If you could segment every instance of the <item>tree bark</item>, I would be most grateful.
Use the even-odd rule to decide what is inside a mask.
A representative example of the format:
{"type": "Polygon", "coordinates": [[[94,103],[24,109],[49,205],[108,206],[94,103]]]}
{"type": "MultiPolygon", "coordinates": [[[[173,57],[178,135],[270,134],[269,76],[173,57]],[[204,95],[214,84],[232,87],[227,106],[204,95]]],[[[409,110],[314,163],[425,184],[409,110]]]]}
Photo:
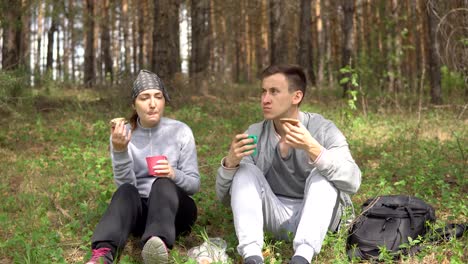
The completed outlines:
{"type": "Polygon", "coordinates": [[[318,61],[316,86],[317,85],[319,88],[322,84],[324,79],[324,73],[326,49],[324,21],[322,6],[323,6],[323,0],[316,0],[316,13],[315,13],[317,21],[317,27],[318,49],[317,57],[318,61]]]}
{"type": "Polygon", "coordinates": [[[426,0],[426,10],[428,25],[428,53],[429,51],[428,57],[429,71],[431,88],[430,92],[431,96],[431,103],[438,105],[442,104],[441,78],[440,65],[440,60],[438,51],[437,38],[437,18],[434,3],[432,0],[426,0]]]}
{"type": "MultiPolygon", "coordinates": [[[[335,78],[335,73],[340,64],[339,52],[341,45],[340,46],[339,30],[334,30],[339,24],[339,18],[336,9],[337,9],[335,3],[330,3],[330,1],[324,1],[326,4],[327,20],[327,46],[328,50],[327,54],[328,70],[328,82],[330,87],[334,86],[335,78]]],[[[336,0],[341,1],[343,0],[336,0]]]]}
{"type": "Polygon", "coordinates": [[[103,4],[101,22],[101,43],[102,59],[104,62],[104,74],[106,82],[109,79],[112,84],[113,82],[113,62],[111,54],[111,45],[109,27],[110,22],[109,18],[110,14],[109,13],[109,0],[103,0],[103,4]]]}
{"type": "Polygon", "coordinates": [[[179,14],[180,0],[158,0],[154,2],[154,20],[152,62],[152,70],[159,75],[162,79],[171,80],[175,73],[180,72],[179,22],[179,14]]]}
{"type": "Polygon", "coordinates": [[[410,18],[411,40],[410,38],[411,44],[414,46],[414,50],[410,53],[412,53],[410,64],[411,65],[410,74],[410,91],[414,93],[417,91],[418,83],[419,78],[420,80],[421,74],[421,46],[420,48],[421,42],[420,25],[421,21],[419,20],[420,14],[418,6],[418,0],[412,0],[409,5],[410,18]]]}
{"type": "MultiPolygon", "coordinates": [[[[144,14],[145,6],[145,1],[137,1],[138,8],[138,12],[136,15],[138,18],[138,61],[139,69],[145,68],[146,66],[144,60],[144,39],[145,33],[144,29],[145,25],[145,16],[141,14],[144,14]]],[[[157,3],[161,0],[155,0],[153,5],[157,6],[157,3]]]]}
{"type": "Polygon", "coordinates": [[[84,75],[84,82],[85,86],[90,87],[94,85],[96,77],[95,70],[95,61],[94,38],[94,31],[95,27],[94,16],[94,0],[86,0],[86,11],[84,15],[85,17],[85,40],[84,75]]]}
{"type": "Polygon", "coordinates": [[[133,50],[132,54],[133,64],[133,72],[136,73],[141,67],[139,57],[139,40],[138,29],[139,19],[138,19],[136,14],[139,13],[139,2],[137,3],[133,2],[133,7],[131,12],[132,14],[132,40],[133,50]]]}
{"type": "Polygon", "coordinates": [[[259,0],[259,13],[257,17],[257,24],[258,32],[255,34],[256,38],[255,43],[256,55],[257,75],[267,66],[269,62],[268,51],[268,24],[266,10],[267,5],[266,0],[259,0]]]}
{"type": "Polygon", "coordinates": [[[299,32],[299,50],[297,56],[297,60],[298,64],[304,68],[308,78],[313,85],[316,85],[315,75],[313,67],[312,41],[312,34],[311,11],[311,0],[301,0],[300,15],[299,32]]]}
{"type": "MultiPolygon", "coordinates": [[[[353,30],[354,1],[355,0],[342,0],[342,6],[344,13],[344,17],[342,27],[343,32],[342,53],[342,58],[341,67],[344,68],[348,66],[351,67],[352,65],[351,57],[353,46],[353,38],[352,34],[353,30]]],[[[347,92],[352,88],[350,81],[349,81],[342,84],[343,90],[343,97],[347,96],[347,92]]],[[[349,78],[349,74],[344,74],[341,78],[348,76],[349,78]]]]}
{"type": "Polygon", "coordinates": [[[123,38],[124,49],[125,51],[123,59],[124,59],[123,66],[124,64],[124,71],[130,72],[130,58],[131,50],[130,46],[129,29],[128,7],[128,0],[122,0],[122,15],[121,19],[122,23],[123,38]]]}
{"type": "Polygon", "coordinates": [[[271,64],[287,63],[287,53],[288,39],[285,35],[285,27],[287,15],[283,14],[288,11],[287,10],[285,1],[279,0],[270,0],[269,4],[270,20],[270,60],[271,64]]]}
{"type": "Polygon", "coordinates": [[[21,0],[10,1],[8,8],[3,9],[2,13],[4,18],[7,18],[3,21],[3,36],[2,59],[2,70],[13,70],[19,68],[20,60],[20,47],[22,31],[21,8],[21,0]]]}
{"type": "Polygon", "coordinates": [[[71,59],[71,64],[70,73],[72,82],[75,82],[75,72],[76,66],[75,68],[76,63],[75,56],[73,51],[75,50],[77,39],[76,41],[77,36],[75,35],[77,35],[74,28],[75,14],[74,0],[69,0],[69,8],[68,19],[69,23],[68,23],[70,38],[70,44],[71,56],[70,61],[71,59]]]}
{"type": "Polygon", "coordinates": [[[61,21],[61,26],[63,30],[63,58],[62,56],[63,64],[63,80],[66,82],[70,81],[69,80],[69,74],[70,72],[69,65],[71,50],[70,46],[71,40],[71,34],[70,27],[65,26],[70,24],[69,16],[69,12],[71,12],[70,3],[67,4],[67,0],[64,0],[63,3],[64,16],[62,22],[61,21]]]}
{"type": "Polygon", "coordinates": [[[42,42],[43,22],[43,8],[42,3],[38,2],[38,13],[36,22],[37,24],[37,33],[36,31],[37,39],[37,47],[35,55],[35,64],[34,68],[35,76],[35,83],[36,85],[40,85],[40,79],[42,63],[41,53],[42,49],[42,42]]]}
{"type": "Polygon", "coordinates": [[[210,35],[211,37],[210,0],[190,0],[191,8],[191,49],[189,71],[190,77],[194,79],[195,85],[199,87],[201,76],[205,75],[209,68],[211,43],[210,35]]]}
{"type": "Polygon", "coordinates": [[[46,63],[46,69],[49,74],[52,70],[53,64],[53,57],[54,37],[55,33],[57,30],[57,17],[56,13],[58,12],[53,4],[52,6],[51,4],[51,25],[48,31],[48,39],[46,63]]]}
{"type": "Polygon", "coordinates": [[[30,51],[31,47],[30,42],[31,44],[31,24],[32,6],[30,0],[23,0],[23,4],[21,18],[22,22],[21,37],[20,49],[19,58],[19,65],[24,69],[26,73],[30,73],[31,68],[30,65],[31,55],[30,57],[31,52],[30,51]]]}

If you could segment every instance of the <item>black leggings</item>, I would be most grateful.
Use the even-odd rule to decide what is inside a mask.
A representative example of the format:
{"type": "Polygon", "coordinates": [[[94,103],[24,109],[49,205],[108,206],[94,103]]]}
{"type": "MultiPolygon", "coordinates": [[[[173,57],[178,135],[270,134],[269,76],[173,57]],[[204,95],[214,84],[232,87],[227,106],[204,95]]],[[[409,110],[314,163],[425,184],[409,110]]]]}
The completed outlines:
{"type": "Polygon", "coordinates": [[[123,249],[130,234],[141,237],[142,246],[151,236],[158,236],[163,240],[168,248],[172,248],[177,236],[183,233],[190,231],[197,218],[197,208],[195,202],[182,189],[177,186],[169,178],[158,178],[153,183],[149,198],[141,198],[136,187],[127,183],[120,186],[114,194],[110,203],[105,213],[96,227],[92,237],[92,249],[107,247],[111,249],[113,256],[116,256],[116,252],[123,249]]]}

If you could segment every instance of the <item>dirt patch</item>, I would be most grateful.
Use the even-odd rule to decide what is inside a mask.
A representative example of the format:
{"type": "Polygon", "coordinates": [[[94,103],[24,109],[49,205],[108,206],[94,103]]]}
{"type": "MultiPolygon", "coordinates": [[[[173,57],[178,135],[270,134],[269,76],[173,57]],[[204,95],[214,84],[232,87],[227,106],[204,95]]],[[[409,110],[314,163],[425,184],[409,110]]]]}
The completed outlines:
{"type": "Polygon", "coordinates": [[[13,263],[13,260],[12,259],[4,258],[2,259],[0,259],[0,264],[9,264],[13,263]]]}

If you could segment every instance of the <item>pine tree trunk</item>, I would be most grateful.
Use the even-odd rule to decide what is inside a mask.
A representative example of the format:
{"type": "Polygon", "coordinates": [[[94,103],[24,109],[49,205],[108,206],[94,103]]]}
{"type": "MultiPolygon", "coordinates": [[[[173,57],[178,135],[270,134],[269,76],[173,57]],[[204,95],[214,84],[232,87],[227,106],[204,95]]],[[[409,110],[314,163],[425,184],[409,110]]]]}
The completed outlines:
{"type": "Polygon", "coordinates": [[[63,64],[63,80],[66,82],[70,81],[69,80],[69,71],[70,73],[69,64],[71,51],[70,47],[71,37],[70,38],[71,34],[70,28],[65,26],[67,24],[68,26],[70,22],[69,17],[69,12],[71,12],[70,4],[69,2],[67,6],[67,1],[65,0],[63,3],[64,16],[62,21],[61,26],[63,30],[63,58],[62,56],[63,64]]]}
{"type": "Polygon", "coordinates": [[[13,70],[18,68],[20,63],[20,47],[22,31],[21,8],[21,0],[16,0],[10,2],[8,10],[2,10],[2,16],[7,19],[3,21],[3,36],[2,59],[2,70],[13,70]]]}
{"type": "Polygon", "coordinates": [[[271,64],[287,63],[287,55],[288,53],[286,49],[288,45],[288,39],[285,33],[285,26],[287,17],[287,10],[285,1],[279,0],[270,0],[269,4],[270,20],[270,60],[271,64]]]}
{"type": "Polygon", "coordinates": [[[132,14],[131,19],[132,17],[132,37],[133,51],[132,55],[133,63],[133,72],[137,74],[138,70],[143,66],[140,65],[139,54],[139,41],[138,28],[139,20],[137,15],[136,15],[139,11],[139,2],[135,3],[134,1],[133,3],[132,14]]]}
{"type": "Polygon", "coordinates": [[[104,62],[104,74],[106,82],[109,79],[112,84],[113,82],[113,74],[112,65],[113,63],[111,55],[111,45],[109,27],[110,22],[109,17],[109,0],[103,0],[103,4],[101,20],[101,41],[102,59],[104,62]]]}
{"type": "Polygon", "coordinates": [[[409,62],[409,92],[414,94],[417,89],[418,82],[420,74],[419,67],[419,55],[420,35],[418,30],[420,21],[419,23],[418,18],[419,16],[417,8],[417,0],[413,0],[408,5],[410,37],[410,45],[414,45],[414,50],[410,51],[409,62]]]}
{"type": "Polygon", "coordinates": [[[334,86],[335,78],[335,73],[336,69],[339,64],[339,54],[338,52],[340,44],[339,43],[339,30],[334,29],[339,25],[338,19],[338,15],[334,9],[336,6],[325,0],[326,6],[325,8],[327,13],[326,25],[327,29],[327,58],[326,60],[328,64],[327,66],[328,72],[328,83],[330,87],[334,86]]]}
{"type": "MultiPolygon", "coordinates": [[[[56,36],[56,42],[55,40],[56,46],[56,80],[62,80],[62,68],[61,51],[61,45],[63,45],[64,39],[60,40],[59,36],[61,35],[59,34],[55,34],[56,36]]],[[[59,32],[60,30],[60,26],[61,22],[60,21],[60,17],[58,17],[57,20],[57,30],[55,31],[59,32]]]]}
{"type": "Polygon", "coordinates": [[[48,73],[51,73],[53,65],[53,57],[54,37],[55,33],[57,30],[57,15],[54,13],[58,12],[56,11],[54,5],[51,5],[51,25],[48,31],[48,37],[47,54],[46,65],[46,69],[48,73]]]}
{"type": "Polygon", "coordinates": [[[318,53],[317,57],[318,61],[317,78],[316,84],[319,88],[322,84],[324,79],[324,73],[326,49],[325,34],[323,11],[323,1],[325,0],[317,0],[316,3],[316,11],[317,27],[318,49],[318,53]]]}
{"type": "Polygon", "coordinates": [[[122,23],[121,29],[123,32],[123,41],[125,52],[123,57],[124,61],[123,63],[124,67],[124,71],[130,72],[130,59],[131,51],[130,47],[129,28],[128,5],[128,0],[122,0],[122,15],[121,19],[122,23]]]}
{"type": "MultiPolygon", "coordinates": [[[[351,57],[353,46],[353,38],[352,34],[353,30],[354,1],[355,0],[343,0],[343,4],[342,6],[344,13],[344,17],[342,27],[343,31],[342,54],[342,59],[341,66],[342,68],[346,67],[351,66],[351,57]]],[[[349,81],[342,84],[343,90],[343,97],[347,96],[347,93],[352,87],[349,81]]],[[[346,76],[350,78],[349,74],[345,74],[340,77],[342,78],[346,76]]]]}
{"type": "Polygon", "coordinates": [[[256,38],[255,43],[256,55],[257,75],[267,66],[269,62],[267,54],[268,54],[268,24],[266,10],[267,5],[266,0],[259,0],[259,10],[260,14],[258,14],[256,24],[258,30],[255,35],[256,38]]]}
{"type": "Polygon", "coordinates": [[[94,31],[95,27],[94,16],[94,0],[86,0],[86,11],[84,15],[85,17],[85,36],[86,36],[85,40],[84,75],[84,82],[85,86],[92,87],[95,83],[96,76],[95,73],[95,61],[94,38],[94,31]]]}
{"type": "Polygon", "coordinates": [[[426,0],[426,12],[428,20],[428,30],[429,36],[427,45],[429,54],[428,53],[429,72],[430,76],[431,92],[431,103],[438,105],[442,104],[441,82],[440,61],[438,50],[437,41],[437,21],[436,12],[433,0],[426,0]]]}
{"type": "Polygon", "coordinates": [[[179,10],[180,2],[172,0],[159,0],[154,2],[154,22],[153,33],[152,70],[159,75],[162,79],[171,80],[175,73],[180,72],[180,58],[179,35],[179,10]]]}
{"type": "Polygon", "coordinates": [[[31,20],[32,10],[31,1],[24,0],[22,10],[23,8],[23,12],[21,15],[22,24],[21,35],[20,51],[19,56],[19,65],[24,69],[26,73],[30,73],[30,62],[31,58],[30,54],[31,44],[30,46],[31,40],[31,20]]]}
{"type": "Polygon", "coordinates": [[[301,0],[300,12],[299,35],[299,50],[297,56],[297,61],[299,65],[303,67],[311,84],[316,85],[314,70],[313,69],[313,64],[312,43],[312,36],[311,13],[311,0],[301,0]]]}
{"type": "Polygon", "coordinates": [[[76,35],[74,27],[75,13],[74,1],[73,0],[69,0],[69,10],[68,17],[69,25],[68,23],[70,38],[70,42],[71,58],[71,66],[70,73],[72,82],[75,82],[75,72],[76,68],[75,66],[76,64],[74,52],[76,45],[76,35]]]}
{"type": "MultiPolygon", "coordinates": [[[[138,61],[139,69],[147,68],[145,64],[144,59],[144,52],[145,22],[145,16],[140,14],[144,14],[145,6],[146,1],[137,1],[138,8],[138,12],[136,15],[138,18],[138,61]]],[[[154,0],[154,5],[156,6],[159,1],[160,3],[160,0],[154,0]]]]}
{"type": "Polygon", "coordinates": [[[190,77],[192,78],[196,87],[199,87],[199,91],[202,95],[206,95],[209,93],[207,83],[202,80],[206,80],[206,76],[209,69],[211,42],[211,32],[210,0],[205,0],[195,1],[193,0],[190,2],[191,6],[191,52],[189,70],[190,77]]]}
{"type": "Polygon", "coordinates": [[[94,49],[95,65],[95,69],[96,75],[94,84],[102,84],[103,82],[103,76],[104,76],[103,72],[104,68],[103,59],[101,55],[101,37],[100,39],[101,33],[101,21],[100,23],[101,17],[101,13],[103,1],[95,1],[94,6],[94,11],[93,15],[94,21],[94,49]]]}

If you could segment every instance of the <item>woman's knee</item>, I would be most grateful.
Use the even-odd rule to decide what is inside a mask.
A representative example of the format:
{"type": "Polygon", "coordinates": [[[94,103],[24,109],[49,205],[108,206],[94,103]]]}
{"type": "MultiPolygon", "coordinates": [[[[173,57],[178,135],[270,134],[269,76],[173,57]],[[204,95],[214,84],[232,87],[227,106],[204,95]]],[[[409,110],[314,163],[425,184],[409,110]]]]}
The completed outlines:
{"type": "Polygon", "coordinates": [[[157,178],[153,183],[152,185],[151,192],[152,193],[164,194],[165,193],[169,194],[177,192],[177,186],[171,179],[167,178],[157,178]]]}
{"type": "Polygon", "coordinates": [[[129,183],[125,183],[121,185],[120,185],[116,191],[114,195],[115,196],[120,195],[127,196],[127,197],[131,195],[138,195],[139,197],[139,192],[137,188],[133,185],[129,183]]]}
{"type": "Polygon", "coordinates": [[[114,194],[111,200],[111,205],[120,206],[130,206],[139,205],[140,201],[140,197],[138,189],[135,186],[128,183],[127,183],[120,185],[114,194]]]}

